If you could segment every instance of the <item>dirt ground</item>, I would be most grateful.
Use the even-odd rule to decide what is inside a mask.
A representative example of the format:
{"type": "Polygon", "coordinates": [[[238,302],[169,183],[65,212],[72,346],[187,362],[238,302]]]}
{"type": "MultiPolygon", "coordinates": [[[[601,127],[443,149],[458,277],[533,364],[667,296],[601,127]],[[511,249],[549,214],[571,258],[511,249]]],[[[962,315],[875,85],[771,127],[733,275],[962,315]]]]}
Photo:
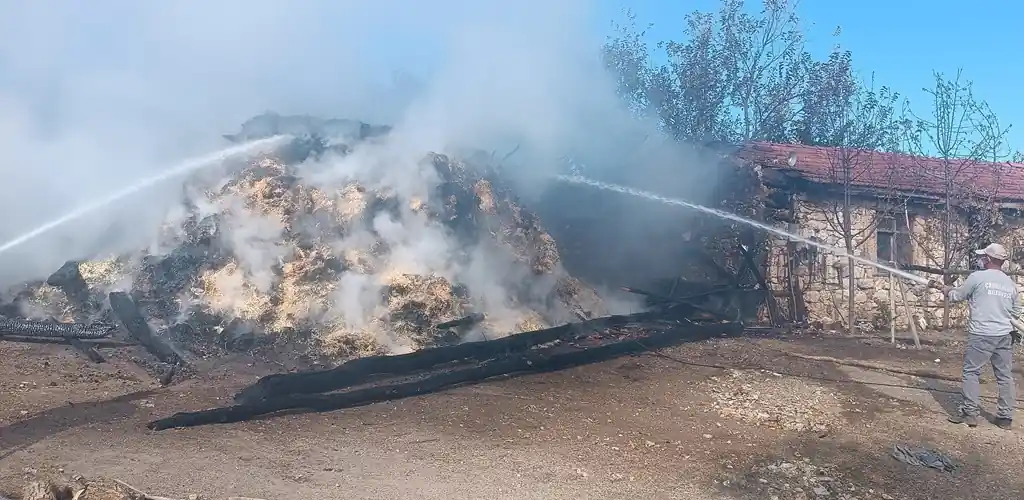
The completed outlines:
{"type": "MultiPolygon", "coordinates": [[[[179,498],[222,498],[234,495],[272,499],[597,499],[648,498],[683,499],[780,498],[987,499],[1024,497],[1024,430],[1003,431],[988,423],[974,429],[948,424],[944,418],[953,405],[956,382],[894,373],[880,368],[929,371],[956,378],[962,342],[928,333],[923,351],[892,344],[882,337],[796,334],[785,337],[728,339],[697,343],[555,373],[496,380],[421,397],[323,414],[284,415],[246,423],[154,432],[145,429],[147,421],[179,411],[227,404],[232,394],[261,375],[283,369],[282,365],[245,356],[205,361],[197,376],[164,389],[128,358],[130,351],[105,350],[109,363],[93,364],[65,346],[0,343],[0,491],[14,495],[27,480],[40,475],[101,476],[122,480],[153,494],[179,498]],[[889,456],[894,444],[931,447],[956,459],[963,467],[952,474],[902,463],[889,456]],[[848,366],[806,355],[872,363],[874,368],[848,366]]],[[[992,375],[987,372],[984,390],[988,409],[994,410],[992,375]]]]}

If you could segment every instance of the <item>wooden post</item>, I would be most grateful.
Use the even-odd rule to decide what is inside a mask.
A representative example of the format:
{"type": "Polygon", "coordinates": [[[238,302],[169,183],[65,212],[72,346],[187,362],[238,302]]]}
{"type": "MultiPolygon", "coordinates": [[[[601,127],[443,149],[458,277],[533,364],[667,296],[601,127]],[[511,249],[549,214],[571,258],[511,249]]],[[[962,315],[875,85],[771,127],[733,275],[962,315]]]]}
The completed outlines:
{"type": "Polygon", "coordinates": [[[895,345],[895,318],[896,314],[895,295],[895,276],[891,271],[889,274],[889,297],[890,319],[890,342],[895,345]]]}
{"type": "Polygon", "coordinates": [[[906,290],[902,280],[899,280],[899,285],[901,294],[910,325],[910,330],[912,334],[915,345],[915,348],[920,349],[921,345],[916,326],[915,316],[916,316],[910,303],[907,297],[906,290]]]}

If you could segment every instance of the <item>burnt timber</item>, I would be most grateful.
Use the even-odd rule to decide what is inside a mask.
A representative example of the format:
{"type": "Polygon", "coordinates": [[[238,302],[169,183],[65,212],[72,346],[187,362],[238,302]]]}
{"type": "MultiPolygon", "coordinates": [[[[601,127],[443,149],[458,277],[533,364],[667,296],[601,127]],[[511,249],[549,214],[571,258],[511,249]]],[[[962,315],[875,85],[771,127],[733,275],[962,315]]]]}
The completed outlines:
{"type": "Polygon", "coordinates": [[[635,315],[609,317],[513,335],[500,339],[427,349],[400,356],[380,356],[353,360],[332,370],[274,375],[263,379],[239,394],[240,404],[200,411],[179,413],[151,422],[148,427],[154,430],[243,421],[286,410],[330,411],[416,396],[464,384],[480,382],[493,377],[554,371],[615,358],[623,355],[722,336],[742,334],[743,326],[739,323],[702,324],[660,321],[646,312],[635,315]],[[607,335],[611,342],[589,347],[570,342],[596,332],[597,328],[610,329],[614,327],[635,326],[643,335],[607,335]],[[416,375],[418,379],[373,384],[375,374],[416,375]],[[315,389],[320,392],[363,384],[370,386],[337,393],[309,394],[315,389]],[[458,362],[454,368],[444,364],[458,362]]]}

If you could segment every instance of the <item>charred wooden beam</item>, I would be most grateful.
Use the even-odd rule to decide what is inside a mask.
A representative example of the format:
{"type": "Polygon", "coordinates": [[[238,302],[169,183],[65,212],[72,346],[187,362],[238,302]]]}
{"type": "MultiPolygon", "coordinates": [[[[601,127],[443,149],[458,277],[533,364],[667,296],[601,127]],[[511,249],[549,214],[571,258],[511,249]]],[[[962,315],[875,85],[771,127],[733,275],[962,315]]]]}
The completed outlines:
{"type": "Polygon", "coordinates": [[[15,318],[8,318],[0,317],[0,335],[11,335],[29,337],[96,339],[107,337],[111,334],[111,328],[107,325],[96,323],[91,324],[50,322],[38,321],[15,318]]]}
{"type": "Polygon", "coordinates": [[[803,291],[797,279],[793,279],[792,284],[793,316],[793,321],[800,323],[806,323],[808,316],[807,309],[803,291]]]}
{"type": "Polygon", "coordinates": [[[753,256],[745,245],[738,245],[738,249],[747,267],[753,274],[758,284],[764,291],[765,300],[767,305],[770,319],[773,326],[778,326],[783,322],[776,298],[772,293],[772,289],[768,285],[767,281],[757,266],[753,256]]]}
{"type": "Polygon", "coordinates": [[[79,310],[79,313],[87,313],[91,312],[91,306],[88,285],[81,274],[78,261],[68,261],[46,279],[46,283],[61,290],[67,297],[72,306],[79,310]]]}
{"type": "Polygon", "coordinates": [[[61,337],[32,337],[0,334],[0,341],[20,343],[43,344],[61,344],[70,345],[72,340],[77,341],[88,347],[97,348],[111,348],[128,347],[138,345],[135,343],[104,339],[88,339],[84,340],[80,339],[72,339],[61,337]]]}
{"type": "Polygon", "coordinates": [[[77,339],[69,338],[67,343],[87,357],[86,358],[95,363],[104,363],[106,360],[95,348],[77,339]]]}
{"type": "Polygon", "coordinates": [[[691,301],[712,295],[733,292],[736,288],[729,286],[720,286],[698,293],[680,297],[676,296],[667,296],[647,291],[633,287],[621,287],[621,290],[626,292],[644,296],[649,298],[652,302],[663,303],[684,303],[689,304],[691,301]]]}
{"type": "MultiPolygon", "coordinates": [[[[97,308],[91,300],[87,283],[81,274],[78,261],[67,261],[55,272],[47,278],[46,283],[59,289],[65,294],[71,307],[72,316],[76,322],[87,322],[97,308]]],[[[81,352],[90,360],[97,363],[105,362],[103,356],[91,346],[70,337],[67,342],[77,350],[81,352]]]]}
{"type": "Polygon", "coordinates": [[[409,374],[444,364],[459,361],[484,361],[530,349],[536,346],[552,342],[578,339],[589,334],[593,329],[620,326],[645,320],[651,316],[647,312],[633,315],[603,317],[592,320],[512,335],[497,339],[431,348],[400,355],[372,356],[354,359],[332,369],[267,375],[235,395],[235,400],[241,404],[293,394],[321,393],[337,390],[364,382],[369,376],[409,374]]]}
{"type": "Polygon", "coordinates": [[[705,250],[698,250],[691,253],[691,256],[695,258],[699,263],[705,264],[709,268],[715,271],[718,276],[732,286],[737,288],[741,285],[738,277],[710,255],[705,250]]]}
{"type": "Polygon", "coordinates": [[[448,329],[473,325],[485,320],[485,315],[481,313],[472,313],[472,314],[450,321],[441,323],[435,326],[438,329],[448,329]]]}
{"type": "Polygon", "coordinates": [[[161,361],[172,364],[187,364],[186,356],[168,340],[155,334],[142,315],[134,301],[125,292],[110,292],[109,299],[111,310],[126,331],[150,352],[161,361]]]}
{"type": "Polygon", "coordinates": [[[731,321],[738,320],[740,312],[737,305],[737,316],[730,317],[728,303],[723,307],[710,307],[706,299],[710,299],[715,296],[725,295],[729,303],[737,304],[737,294],[746,290],[728,285],[724,285],[700,292],[684,296],[666,296],[631,287],[621,287],[623,291],[645,296],[649,305],[656,308],[659,314],[674,318],[683,318],[693,320],[722,320],[731,321]]]}
{"type": "Polygon", "coordinates": [[[554,371],[610,359],[631,353],[661,348],[685,342],[697,341],[725,335],[735,335],[743,332],[740,324],[718,324],[714,325],[689,325],[677,327],[641,338],[620,341],[589,348],[567,351],[556,347],[524,352],[480,365],[445,372],[411,382],[377,386],[340,393],[316,395],[291,395],[244,404],[193,412],[183,412],[148,423],[148,429],[159,430],[210,424],[238,422],[285,410],[330,411],[366,405],[377,402],[400,399],[438,391],[457,385],[482,381],[496,376],[554,371]]]}

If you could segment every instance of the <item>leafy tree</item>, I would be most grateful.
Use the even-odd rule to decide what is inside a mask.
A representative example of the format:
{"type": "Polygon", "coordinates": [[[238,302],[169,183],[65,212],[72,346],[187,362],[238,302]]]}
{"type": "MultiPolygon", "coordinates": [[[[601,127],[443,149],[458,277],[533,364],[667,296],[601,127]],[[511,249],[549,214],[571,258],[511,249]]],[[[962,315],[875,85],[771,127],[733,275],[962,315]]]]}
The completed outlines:
{"type": "MultiPolygon", "coordinates": [[[[924,240],[920,246],[934,265],[943,269],[954,269],[969,265],[970,250],[993,239],[1001,216],[995,199],[1000,182],[978,182],[974,177],[980,164],[1010,160],[1012,153],[1005,142],[1009,127],[1002,126],[988,104],[974,96],[972,83],[963,79],[961,70],[951,79],[938,72],[934,73],[934,87],[924,90],[931,98],[931,106],[926,114],[918,115],[908,108],[907,112],[913,118],[913,126],[904,141],[904,147],[919,158],[916,170],[922,181],[940,185],[940,198],[933,206],[934,216],[919,238],[924,240]],[[940,254],[930,251],[937,247],[940,254]],[[923,157],[935,158],[931,162],[923,157]]],[[[944,303],[943,328],[949,328],[949,299],[944,303]]],[[[988,165],[986,169],[998,176],[998,165],[988,165]]]]}
{"type": "Polygon", "coordinates": [[[609,38],[604,48],[604,62],[618,79],[620,92],[634,110],[656,114],[669,135],[682,140],[739,142],[757,139],[784,141],[791,139],[791,129],[799,112],[799,104],[806,88],[806,77],[812,60],[805,50],[794,4],[781,0],[765,0],[759,16],[746,13],[743,0],[723,0],[718,13],[694,12],[686,16],[685,42],[670,41],[658,45],[670,59],[667,64],[655,67],[650,66],[649,48],[643,41],[644,31],[637,29],[633,13],[627,13],[627,24],[618,27],[615,36],[609,38]]]}
{"type": "Polygon", "coordinates": [[[635,14],[628,9],[625,13],[626,20],[625,24],[613,23],[615,35],[608,38],[603,48],[602,57],[605,66],[616,79],[618,93],[634,112],[641,113],[648,111],[651,106],[649,95],[652,86],[653,70],[650,66],[650,57],[649,50],[643,38],[647,32],[637,29],[635,14]]]}
{"type": "MultiPolygon", "coordinates": [[[[880,220],[889,216],[885,200],[891,195],[893,170],[892,157],[878,152],[897,150],[903,123],[897,113],[899,95],[885,87],[863,86],[854,74],[851,53],[837,47],[825,61],[813,63],[808,75],[807,90],[803,97],[802,114],[797,121],[795,135],[798,141],[810,145],[830,147],[825,152],[828,162],[825,182],[830,192],[816,200],[812,215],[824,221],[832,233],[840,237],[839,244],[851,255],[870,238],[880,220]],[[854,188],[859,185],[877,186],[864,203],[856,204],[854,188]]],[[[854,258],[847,258],[846,323],[851,332],[856,322],[855,311],[856,276],[854,258]]]]}

